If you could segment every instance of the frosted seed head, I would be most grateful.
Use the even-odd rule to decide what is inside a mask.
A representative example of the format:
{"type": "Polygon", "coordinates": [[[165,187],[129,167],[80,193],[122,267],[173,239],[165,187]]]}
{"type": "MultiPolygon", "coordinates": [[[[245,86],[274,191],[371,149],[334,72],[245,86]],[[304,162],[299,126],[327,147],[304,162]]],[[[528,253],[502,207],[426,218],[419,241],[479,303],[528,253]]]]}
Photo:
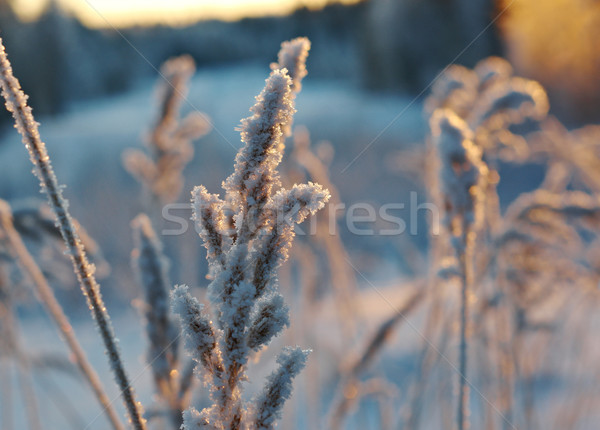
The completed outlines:
{"type": "Polygon", "coordinates": [[[242,140],[245,144],[236,156],[235,171],[224,183],[224,187],[230,199],[239,207],[244,208],[258,206],[269,198],[272,188],[278,184],[278,175],[276,169],[281,161],[283,148],[284,130],[290,123],[294,112],[291,89],[291,79],[287,74],[286,70],[274,70],[266,81],[265,87],[257,98],[256,104],[251,108],[252,116],[243,120],[240,128],[242,140]]]}
{"type": "Polygon", "coordinates": [[[145,291],[146,303],[145,310],[146,330],[150,343],[148,357],[157,378],[162,379],[169,379],[169,371],[176,366],[178,345],[176,331],[169,312],[169,295],[170,283],[168,277],[168,263],[162,252],[162,246],[152,227],[150,219],[144,214],[140,214],[132,222],[136,247],[133,254],[132,262],[140,284],[145,291]]]}
{"type": "Polygon", "coordinates": [[[277,361],[279,368],[269,375],[264,389],[255,402],[256,407],[255,418],[255,423],[256,429],[269,430],[273,428],[276,420],[281,418],[282,409],[285,402],[291,396],[293,380],[305,366],[310,350],[302,350],[300,347],[287,347],[277,356],[277,361]]]}
{"type": "Polygon", "coordinates": [[[191,140],[195,140],[209,133],[212,128],[212,126],[206,114],[196,111],[194,111],[187,115],[182,121],[175,131],[175,139],[191,140]]]}
{"type": "Polygon", "coordinates": [[[462,66],[452,65],[436,80],[432,88],[431,94],[425,102],[425,111],[431,113],[437,109],[444,108],[452,109],[461,117],[466,117],[477,97],[477,92],[478,80],[477,76],[473,71],[462,66]]]}
{"type": "Polygon", "coordinates": [[[248,345],[251,349],[256,350],[269,343],[271,339],[279,334],[284,328],[289,326],[289,308],[285,305],[283,297],[281,294],[275,292],[260,298],[257,303],[251,319],[250,327],[247,336],[248,345]]]}
{"type": "Polygon", "coordinates": [[[171,294],[172,309],[175,314],[179,315],[181,321],[183,334],[186,348],[193,353],[193,358],[207,367],[208,363],[208,356],[216,349],[216,337],[214,329],[210,320],[203,312],[203,305],[198,302],[198,300],[189,293],[189,289],[186,285],[175,286],[171,294]]]}
{"type": "Polygon", "coordinates": [[[235,365],[244,365],[247,363],[249,350],[246,341],[246,330],[250,317],[251,312],[255,301],[256,289],[252,283],[243,281],[236,285],[231,293],[221,307],[221,318],[224,329],[224,357],[225,365],[229,368],[235,365]]]}
{"type": "MultiPolygon", "coordinates": [[[[218,323],[218,330],[214,330],[210,321],[203,317],[199,303],[191,297],[184,287],[177,287],[173,294],[174,310],[182,316],[182,322],[196,321],[195,329],[187,334],[188,346],[196,356],[205,345],[215,341],[211,355],[201,354],[211,374],[213,406],[199,413],[187,412],[184,423],[199,426],[216,425],[220,430],[232,427],[241,420],[246,426],[245,416],[249,416],[242,402],[240,383],[246,380],[246,366],[252,349],[258,350],[289,324],[288,310],[281,295],[273,289],[277,269],[285,259],[294,236],[293,226],[324,206],[329,198],[329,192],[316,184],[295,185],[292,189],[273,193],[279,186],[277,167],[281,161],[284,141],[294,113],[293,99],[306,72],[305,61],[310,45],[307,39],[300,38],[283,44],[279,64],[274,68],[251,110],[252,115],[241,122],[240,131],[244,145],[236,156],[234,172],[222,184],[226,192],[223,200],[199,186],[193,191],[194,219],[209,251],[209,260],[217,261],[220,266],[208,288],[209,299],[218,323]],[[281,221],[277,216],[278,211],[285,215],[281,221]],[[216,234],[226,231],[231,231],[230,235],[216,234]]],[[[272,384],[265,389],[267,399],[260,415],[261,423],[252,428],[261,428],[266,423],[272,428],[284,401],[291,394],[291,381],[304,365],[307,353],[299,349],[286,350],[278,360],[279,368],[271,378],[272,384]]]]}
{"type": "Polygon", "coordinates": [[[469,121],[476,129],[481,127],[491,130],[498,130],[506,127],[511,124],[518,124],[530,119],[539,121],[545,117],[549,110],[549,102],[545,91],[541,85],[534,81],[513,76],[509,81],[496,83],[490,86],[481,96],[473,110],[472,117],[469,121]]]}
{"type": "Polygon", "coordinates": [[[163,126],[170,127],[174,126],[180,105],[186,95],[187,89],[187,83],[195,71],[195,66],[194,61],[191,56],[187,55],[173,58],[166,61],[161,67],[160,72],[162,79],[159,83],[158,92],[158,98],[161,105],[158,125],[163,126]]]}
{"type": "Polygon", "coordinates": [[[447,226],[451,227],[456,220],[461,219],[468,225],[478,224],[482,219],[483,201],[485,194],[483,183],[488,174],[487,167],[481,160],[481,151],[472,141],[472,133],[467,124],[453,112],[447,109],[434,111],[430,123],[433,141],[438,154],[440,166],[439,179],[440,190],[444,199],[445,221],[447,226]]]}
{"type": "Polygon", "coordinates": [[[508,61],[500,57],[489,57],[483,60],[482,60],[475,66],[474,71],[477,75],[479,79],[479,90],[481,91],[493,84],[503,81],[507,81],[512,75],[513,71],[512,67],[508,61]]]}
{"type": "Polygon", "coordinates": [[[228,227],[226,224],[226,218],[223,209],[225,202],[220,199],[218,195],[208,193],[204,186],[196,186],[192,192],[192,200],[193,214],[192,218],[195,222],[198,234],[202,238],[204,245],[207,250],[207,256],[210,271],[209,278],[213,278],[224,267],[226,258],[225,253],[231,243],[229,236],[227,234],[228,227]]]}
{"type": "Polygon", "coordinates": [[[271,206],[278,214],[277,224],[284,222],[288,224],[299,223],[303,222],[308,216],[313,214],[324,207],[326,202],[330,199],[331,196],[328,190],[323,188],[321,185],[310,182],[307,184],[295,184],[291,189],[279,191],[273,198],[271,206]]]}
{"type": "Polygon", "coordinates": [[[296,93],[301,90],[301,80],[307,75],[306,62],[311,45],[309,39],[304,37],[300,37],[289,41],[286,41],[281,44],[281,48],[278,55],[278,63],[271,64],[271,68],[274,70],[279,69],[287,69],[288,73],[292,80],[292,91],[296,93]]]}

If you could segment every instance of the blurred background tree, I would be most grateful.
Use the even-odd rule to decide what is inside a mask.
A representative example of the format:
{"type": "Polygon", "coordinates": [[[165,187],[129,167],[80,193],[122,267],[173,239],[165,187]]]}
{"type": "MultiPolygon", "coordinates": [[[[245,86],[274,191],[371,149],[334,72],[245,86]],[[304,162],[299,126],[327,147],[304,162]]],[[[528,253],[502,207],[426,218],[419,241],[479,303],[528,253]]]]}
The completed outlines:
{"type": "Polygon", "coordinates": [[[381,89],[397,88],[413,92],[419,92],[429,85],[439,72],[448,65],[455,62],[471,67],[479,60],[488,56],[501,54],[501,47],[495,25],[490,25],[494,19],[494,4],[492,0],[370,0],[368,7],[362,47],[365,84],[370,88],[381,89]]]}
{"type": "Polygon", "coordinates": [[[208,65],[270,61],[268,54],[278,49],[278,41],[306,35],[314,42],[310,62],[312,76],[349,81],[353,84],[380,91],[401,91],[414,95],[423,91],[448,64],[455,62],[471,67],[479,60],[491,55],[508,56],[519,74],[538,80],[548,89],[556,114],[575,123],[597,119],[600,87],[600,2],[591,0],[545,0],[538,2],[503,0],[367,0],[348,6],[329,1],[323,9],[300,8],[288,16],[263,16],[230,22],[207,20],[181,27],[154,25],[120,28],[119,33],[113,28],[90,29],[63,8],[58,0],[50,0],[38,18],[27,22],[20,22],[12,7],[13,0],[0,0],[0,34],[11,53],[15,71],[38,114],[55,114],[61,112],[72,102],[124,91],[141,78],[150,78],[155,72],[148,62],[156,67],[170,57],[186,53],[192,56],[200,68],[208,65]],[[132,50],[129,41],[144,57],[132,50]]]}

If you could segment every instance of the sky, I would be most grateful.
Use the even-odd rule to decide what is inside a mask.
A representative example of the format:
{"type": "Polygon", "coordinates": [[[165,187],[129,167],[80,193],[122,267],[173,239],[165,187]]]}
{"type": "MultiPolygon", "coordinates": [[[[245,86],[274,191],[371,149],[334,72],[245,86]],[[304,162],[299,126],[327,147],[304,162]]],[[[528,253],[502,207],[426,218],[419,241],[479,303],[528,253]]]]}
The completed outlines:
{"type": "MultiPolygon", "coordinates": [[[[289,13],[301,6],[316,8],[322,7],[327,3],[335,2],[351,4],[359,0],[57,0],[66,10],[70,11],[80,18],[85,24],[91,27],[121,27],[139,24],[144,25],[159,23],[177,25],[185,25],[200,19],[213,19],[234,20],[249,16],[280,15],[289,13]]],[[[13,0],[17,12],[25,19],[33,19],[42,9],[49,0],[13,0]]]]}

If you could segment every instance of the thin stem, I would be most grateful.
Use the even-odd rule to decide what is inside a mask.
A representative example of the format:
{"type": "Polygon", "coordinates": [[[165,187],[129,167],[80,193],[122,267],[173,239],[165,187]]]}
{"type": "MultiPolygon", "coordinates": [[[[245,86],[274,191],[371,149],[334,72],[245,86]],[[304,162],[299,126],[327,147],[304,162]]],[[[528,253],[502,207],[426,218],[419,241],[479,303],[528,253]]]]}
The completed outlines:
{"type": "Polygon", "coordinates": [[[434,370],[442,357],[450,337],[449,328],[451,326],[450,315],[446,315],[439,296],[439,291],[435,285],[433,292],[433,303],[429,313],[428,319],[424,334],[425,339],[434,339],[430,342],[424,342],[417,364],[417,369],[415,373],[415,379],[412,385],[412,391],[406,423],[403,429],[408,430],[418,430],[422,411],[425,400],[424,396],[430,379],[434,370]],[[433,348],[434,343],[437,347],[433,348]]]}
{"type": "MultiPolygon", "coordinates": [[[[461,278],[461,295],[460,330],[459,363],[459,399],[457,419],[458,429],[463,430],[466,426],[468,402],[468,389],[466,385],[467,355],[466,329],[468,310],[467,301],[467,284],[464,274],[461,278]]],[[[460,259],[462,260],[461,264],[464,271],[465,265],[464,260],[464,256],[460,259]]]]}
{"type": "Polygon", "coordinates": [[[20,341],[22,338],[19,332],[12,308],[7,308],[7,312],[6,321],[9,327],[9,335],[13,350],[12,353],[16,363],[17,369],[17,374],[20,385],[22,400],[30,430],[42,430],[39,409],[39,405],[34,386],[34,381],[31,369],[31,363],[26,351],[24,351],[20,341]]]}
{"type": "Polygon", "coordinates": [[[13,395],[12,391],[13,387],[12,380],[12,372],[10,360],[0,360],[0,370],[1,374],[0,379],[1,395],[0,400],[0,416],[2,416],[1,425],[2,430],[11,430],[14,428],[13,421],[13,395]]]}
{"type": "Polygon", "coordinates": [[[495,325],[497,330],[495,334],[499,338],[498,347],[498,352],[499,356],[497,366],[499,381],[499,386],[502,412],[506,419],[502,421],[502,430],[509,430],[510,426],[514,419],[513,404],[513,396],[514,372],[512,359],[510,350],[512,341],[510,338],[509,312],[510,312],[509,304],[503,299],[498,309],[495,313],[496,317],[495,325]]]}
{"type": "Polygon", "coordinates": [[[76,430],[85,429],[86,425],[86,421],[81,415],[77,407],[64,392],[62,388],[50,378],[50,374],[45,377],[38,377],[37,381],[39,385],[45,392],[47,398],[53,403],[56,410],[60,412],[68,423],[69,423],[71,428],[76,430]]]}
{"type": "Polygon", "coordinates": [[[72,327],[60,304],[57,300],[45,277],[24,244],[19,234],[14,227],[9,207],[5,202],[0,201],[0,226],[5,233],[9,243],[23,272],[28,275],[32,282],[40,301],[54,321],[64,340],[74,356],[78,366],[90,385],[104,412],[115,430],[125,430],[106,393],[100,379],[90,363],[74,332],[72,327]]]}
{"type": "Polygon", "coordinates": [[[17,358],[17,365],[20,384],[24,405],[30,430],[42,430],[42,427],[40,419],[38,401],[35,392],[33,378],[29,361],[25,354],[20,354],[17,358]]]}
{"type": "Polygon", "coordinates": [[[424,298],[424,294],[420,285],[399,308],[395,310],[392,316],[383,322],[360,353],[357,358],[343,378],[338,389],[338,393],[339,399],[332,412],[329,424],[330,428],[335,429],[341,429],[344,424],[345,418],[358,398],[348,398],[345,394],[357,389],[361,386],[360,376],[374,360],[376,356],[380,353],[392,332],[397,329],[400,324],[405,321],[408,315],[418,307],[424,298]]]}
{"type": "Polygon", "coordinates": [[[8,284],[8,277],[5,270],[5,265],[0,265],[0,346],[7,351],[0,355],[0,408],[1,426],[2,430],[14,430],[13,377],[12,354],[14,349],[11,294],[12,292],[8,284]]]}
{"type": "Polygon", "coordinates": [[[469,286],[471,279],[472,249],[472,235],[474,234],[467,225],[463,224],[463,234],[462,241],[463,249],[459,251],[458,256],[461,272],[460,333],[459,358],[459,397],[457,415],[457,426],[458,430],[466,430],[469,426],[469,419],[468,415],[469,407],[469,388],[467,384],[467,361],[468,357],[467,338],[467,327],[469,316],[468,298],[469,286]]]}
{"type": "Polygon", "coordinates": [[[137,430],[145,430],[146,426],[141,410],[136,401],[134,392],[124,368],[111,322],[100,292],[100,287],[95,278],[93,266],[89,264],[86,252],[77,234],[76,230],[52,167],[46,148],[40,137],[31,109],[26,102],[26,95],[22,92],[18,80],[14,77],[2,42],[0,39],[0,81],[7,108],[13,115],[17,128],[22,135],[24,143],[29,152],[31,160],[36,168],[36,174],[40,180],[42,190],[47,194],[51,208],[56,218],[58,227],[65,242],[76,274],[83,293],[87,298],[89,307],[99,329],[114,377],[119,387],[133,427],[137,430]]]}

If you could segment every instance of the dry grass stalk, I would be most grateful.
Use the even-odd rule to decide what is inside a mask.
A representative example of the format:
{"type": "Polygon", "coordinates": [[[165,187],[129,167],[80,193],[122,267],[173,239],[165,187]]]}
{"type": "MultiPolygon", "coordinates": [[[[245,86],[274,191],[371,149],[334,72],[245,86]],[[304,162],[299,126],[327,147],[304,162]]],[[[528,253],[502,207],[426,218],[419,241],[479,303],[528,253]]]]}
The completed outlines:
{"type": "Polygon", "coordinates": [[[0,40],[0,82],[2,86],[2,94],[6,101],[7,108],[13,115],[18,130],[23,138],[23,142],[29,152],[31,160],[35,167],[35,173],[39,178],[42,190],[47,194],[50,205],[54,213],[82,290],[88,301],[92,315],[97,324],[109,358],[109,362],[128,412],[133,427],[137,430],[144,430],[146,426],[142,417],[141,406],[136,401],[134,392],[124,368],[112,325],[100,293],[100,288],[95,278],[94,269],[88,261],[86,252],[79,238],[73,221],[67,208],[67,202],[62,195],[62,190],[54,173],[46,147],[40,137],[37,125],[33,117],[31,109],[27,104],[27,98],[21,89],[18,81],[14,76],[3,45],[0,40]]]}
{"type": "Polygon", "coordinates": [[[40,301],[54,321],[82,373],[92,389],[104,413],[115,430],[120,430],[124,428],[104,389],[100,379],[90,363],[73,330],[69,321],[42,272],[28,251],[19,234],[14,227],[10,207],[6,202],[0,200],[0,229],[6,236],[12,252],[18,264],[31,280],[37,295],[40,301]]]}
{"type": "Polygon", "coordinates": [[[468,410],[469,390],[467,384],[467,325],[469,321],[469,311],[470,291],[473,287],[473,270],[474,246],[477,233],[483,221],[485,182],[488,173],[486,165],[482,162],[480,149],[474,145],[472,132],[464,121],[449,109],[435,111],[431,119],[432,137],[438,154],[440,166],[439,177],[439,185],[444,204],[444,224],[450,236],[450,241],[459,263],[459,276],[461,285],[460,314],[459,379],[459,396],[457,414],[457,429],[462,430],[468,427],[468,410]]]}
{"type": "Polygon", "coordinates": [[[138,149],[130,149],[123,154],[123,161],[126,168],[144,187],[149,192],[152,204],[167,203],[177,200],[183,187],[183,170],[193,157],[194,149],[192,142],[208,133],[211,127],[210,121],[205,114],[197,111],[189,114],[183,119],[179,119],[179,111],[182,103],[186,98],[190,78],[195,71],[194,60],[189,56],[185,55],[168,60],[161,68],[161,78],[159,82],[159,92],[160,114],[154,126],[147,139],[147,144],[150,155],[138,149]]]}

